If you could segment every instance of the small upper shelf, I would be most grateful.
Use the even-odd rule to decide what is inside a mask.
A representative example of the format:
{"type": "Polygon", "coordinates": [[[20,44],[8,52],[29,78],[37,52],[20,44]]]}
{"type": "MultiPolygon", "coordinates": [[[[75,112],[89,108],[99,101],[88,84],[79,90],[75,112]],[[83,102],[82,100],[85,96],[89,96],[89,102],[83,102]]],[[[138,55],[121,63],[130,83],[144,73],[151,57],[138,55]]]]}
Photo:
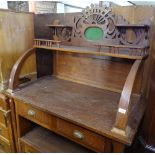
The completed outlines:
{"type": "Polygon", "coordinates": [[[36,39],[34,41],[35,44],[34,45],[35,48],[41,48],[56,51],[61,51],[69,53],[87,54],[102,56],[116,57],[118,58],[135,59],[142,59],[147,56],[147,55],[146,51],[148,47],[131,46],[117,45],[108,45],[104,44],[100,45],[95,45],[93,49],[93,47],[82,47],[76,46],[62,45],[60,46],[59,42],[55,42],[54,40],[36,39]]]}

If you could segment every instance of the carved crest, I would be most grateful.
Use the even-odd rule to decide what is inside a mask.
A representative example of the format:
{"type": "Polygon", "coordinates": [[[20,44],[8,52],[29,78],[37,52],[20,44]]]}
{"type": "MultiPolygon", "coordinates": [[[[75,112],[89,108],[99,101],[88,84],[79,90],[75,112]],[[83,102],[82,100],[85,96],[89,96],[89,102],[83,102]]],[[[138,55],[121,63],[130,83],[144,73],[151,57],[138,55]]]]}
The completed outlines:
{"type": "Polygon", "coordinates": [[[92,25],[98,25],[103,29],[104,33],[104,38],[111,39],[113,39],[117,37],[118,32],[115,26],[115,14],[112,13],[111,8],[105,7],[96,6],[92,4],[91,3],[91,7],[87,7],[82,11],[82,15],[80,15],[74,18],[74,27],[73,36],[76,37],[82,37],[82,28],[87,25],[87,26],[92,25]]]}
{"type": "Polygon", "coordinates": [[[99,27],[103,30],[104,34],[102,41],[99,42],[102,44],[107,43],[111,44],[112,43],[118,45],[134,45],[147,46],[149,41],[149,33],[148,28],[149,27],[144,24],[134,25],[129,24],[129,22],[125,20],[122,16],[118,16],[111,11],[113,10],[109,7],[96,5],[91,4],[91,6],[86,8],[82,11],[81,15],[74,17],[74,22],[73,31],[72,37],[84,39],[86,42],[84,35],[85,30],[89,27],[91,27],[95,26],[99,27]]]}

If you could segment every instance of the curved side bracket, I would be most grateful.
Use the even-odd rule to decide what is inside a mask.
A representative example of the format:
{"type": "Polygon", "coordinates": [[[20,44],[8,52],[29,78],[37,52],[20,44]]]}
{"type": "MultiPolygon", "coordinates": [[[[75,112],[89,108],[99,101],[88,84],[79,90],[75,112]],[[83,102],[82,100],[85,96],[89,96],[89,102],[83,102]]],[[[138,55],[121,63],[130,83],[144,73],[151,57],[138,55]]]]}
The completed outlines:
{"type": "Polygon", "coordinates": [[[23,53],[23,55],[21,55],[21,57],[17,60],[12,69],[10,76],[9,83],[9,88],[8,86],[9,91],[12,91],[17,88],[17,87],[19,83],[19,75],[23,64],[28,57],[36,51],[34,49],[36,48],[32,48],[23,53]]]}
{"type": "Polygon", "coordinates": [[[140,65],[142,61],[143,60],[135,60],[135,61],[127,77],[126,81],[124,85],[123,90],[121,94],[120,100],[118,105],[118,109],[116,117],[116,120],[114,126],[112,130],[114,132],[116,132],[120,134],[125,135],[125,130],[127,125],[128,119],[129,109],[130,105],[130,101],[133,88],[137,73],[140,65]]]}

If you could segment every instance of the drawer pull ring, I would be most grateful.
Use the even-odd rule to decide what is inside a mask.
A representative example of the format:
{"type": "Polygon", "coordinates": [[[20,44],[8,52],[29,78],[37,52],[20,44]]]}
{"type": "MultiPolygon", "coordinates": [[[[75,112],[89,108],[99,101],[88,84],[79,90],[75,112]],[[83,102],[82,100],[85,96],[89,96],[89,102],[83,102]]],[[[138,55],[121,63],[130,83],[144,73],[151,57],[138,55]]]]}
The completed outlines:
{"type": "Polygon", "coordinates": [[[84,135],[79,131],[75,130],[73,132],[73,136],[79,139],[84,139],[84,135]]]}
{"type": "Polygon", "coordinates": [[[33,110],[31,109],[29,111],[28,109],[28,114],[29,116],[33,116],[37,113],[33,110]]]}

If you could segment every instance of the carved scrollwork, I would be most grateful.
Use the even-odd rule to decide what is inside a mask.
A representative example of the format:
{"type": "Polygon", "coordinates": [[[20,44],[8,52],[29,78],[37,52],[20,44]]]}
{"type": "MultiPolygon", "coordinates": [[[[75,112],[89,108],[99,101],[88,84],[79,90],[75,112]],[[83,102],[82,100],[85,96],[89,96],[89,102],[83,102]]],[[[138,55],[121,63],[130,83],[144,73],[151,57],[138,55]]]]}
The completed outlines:
{"type": "Polygon", "coordinates": [[[76,17],[74,17],[74,24],[73,37],[77,37],[81,38],[82,37],[83,27],[86,27],[86,25],[90,25],[95,24],[93,25],[98,25],[103,28],[104,34],[104,38],[107,39],[116,39],[118,35],[118,32],[115,26],[115,14],[112,13],[111,8],[105,7],[101,7],[96,5],[96,6],[92,4],[90,7],[85,7],[87,8],[82,11],[82,15],[80,15],[76,17]]]}
{"type": "Polygon", "coordinates": [[[148,29],[146,28],[124,28],[126,27],[120,29],[119,27],[120,36],[119,41],[120,39],[120,44],[127,45],[140,45],[147,46],[149,41],[148,33],[148,29]],[[132,32],[132,38],[130,37],[131,35],[132,32]]]}
{"type": "Polygon", "coordinates": [[[106,7],[91,4],[91,6],[84,9],[81,14],[75,17],[74,18],[73,34],[72,36],[76,38],[80,38],[85,40],[84,33],[86,29],[86,28],[95,26],[99,27],[103,30],[104,34],[102,42],[111,44],[112,43],[116,45],[129,45],[133,46],[137,45],[146,47],[149,43],[149,28],[143,24],[135,25],[129,24],[129,22],[125,20],[122,16],[118,16],[111,11],[113,10],[109,7],[104,6],[106,7]],[[131,31],[130,33],[129,35],[129,31],[131,31]],[[122,26],[117,26],[120,25],[122,26]]]}

